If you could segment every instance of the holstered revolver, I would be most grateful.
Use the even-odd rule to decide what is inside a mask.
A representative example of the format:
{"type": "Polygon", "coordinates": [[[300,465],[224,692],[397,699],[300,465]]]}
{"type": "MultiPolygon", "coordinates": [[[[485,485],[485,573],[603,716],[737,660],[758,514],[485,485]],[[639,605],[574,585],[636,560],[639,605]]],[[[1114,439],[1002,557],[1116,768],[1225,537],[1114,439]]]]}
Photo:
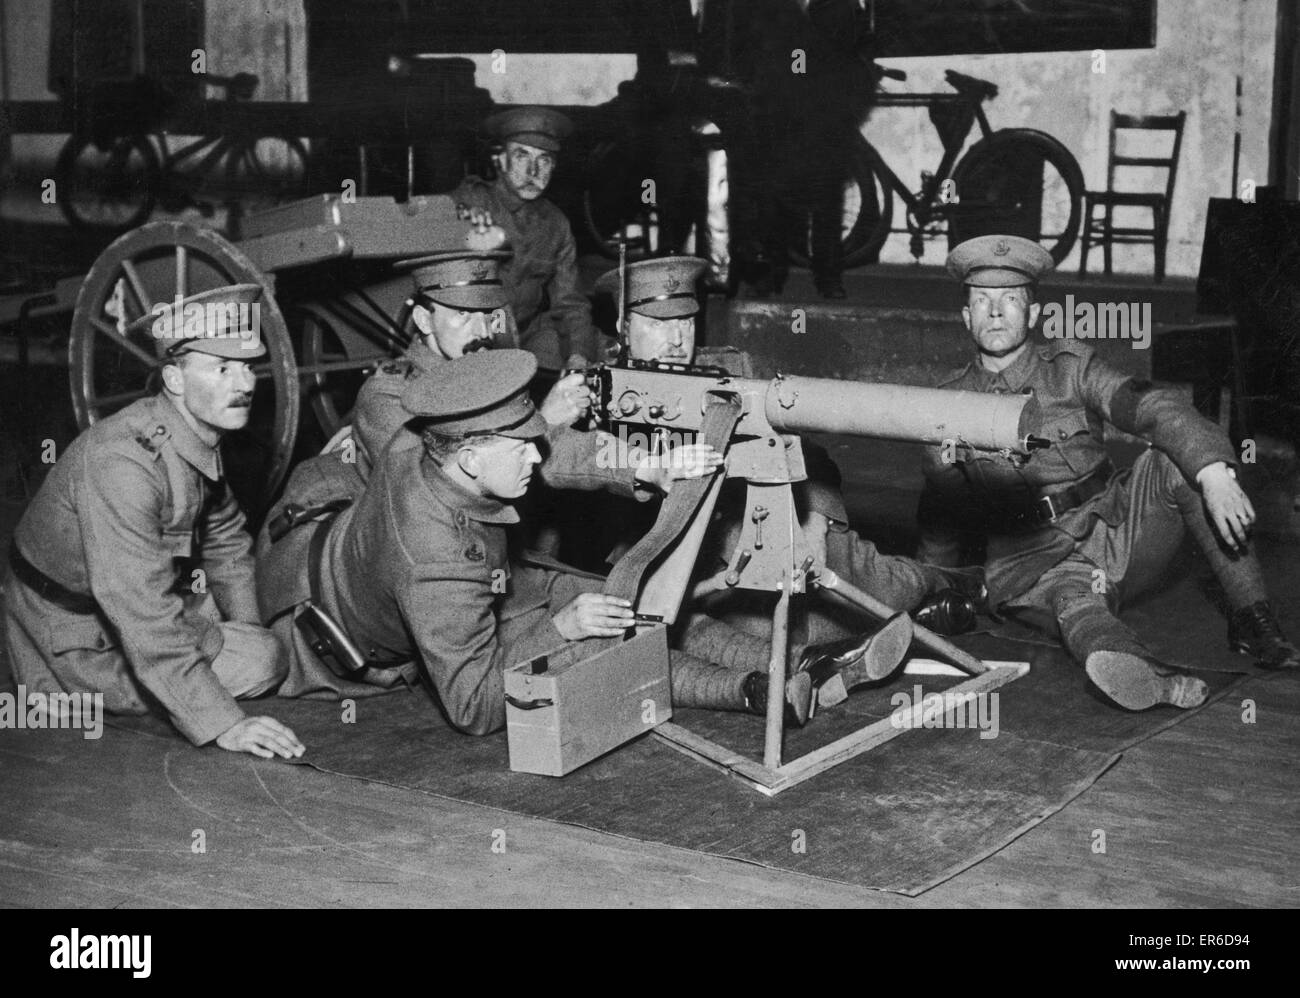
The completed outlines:
{"type": "Polygon", "coordinates": [[[358,672],[368,667],[368,661],[339,624],[313,601],[307,601],[295,618],[295,625],[299,628],[312,651],[338,675],[343,676],[358,672]]]}

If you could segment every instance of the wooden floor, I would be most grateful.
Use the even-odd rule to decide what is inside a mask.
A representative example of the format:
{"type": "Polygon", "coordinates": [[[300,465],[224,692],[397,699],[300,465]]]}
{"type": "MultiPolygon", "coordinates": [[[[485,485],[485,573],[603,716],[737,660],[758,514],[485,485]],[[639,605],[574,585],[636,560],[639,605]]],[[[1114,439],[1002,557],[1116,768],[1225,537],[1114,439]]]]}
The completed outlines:
{"type": "Polygon", "coordinates": [[[193,749],[178,741],[108,729],[98,743],[69,732],[0,731],[0,904],[20,906],[622,906],[1147,906],[1296,905],[1300,862],[1295,765],[1300,717],[1300,685],[1289,679],[1247,682],[1236,696],[1129,751],[1090,791],[998,853],[917,899],[866,891],[655,844],[649,844],[293,767],[193,749]],[[1257,724],[1242,724],[1242,698],[1257,702],[1257,724]],[[1105,853],[1094,851],[1098,830],[1105,833],[1105,853]],[[194,852],[199,830],[206,852],[194,852]]]}

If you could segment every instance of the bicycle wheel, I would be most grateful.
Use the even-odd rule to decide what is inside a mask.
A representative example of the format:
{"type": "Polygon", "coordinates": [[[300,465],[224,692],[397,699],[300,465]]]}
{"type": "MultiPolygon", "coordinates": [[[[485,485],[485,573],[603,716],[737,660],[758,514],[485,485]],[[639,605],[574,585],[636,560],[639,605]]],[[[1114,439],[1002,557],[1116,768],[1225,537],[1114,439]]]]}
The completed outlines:
{"type": "Polygon", "coordinates": [[[1026,129],[1001,130],[975,144],[954,169],[952,177],[958,201],[949,209],[949,248],[971,237],[989,234],[1019,235],[1042,243],[1059,265],[1069,253],[1077,239],[1085,184],[1077,161],[1059,141],[1043,132],[1026,129]]]}
{"type": "Polygon", "coordinates": [[[230,199],[239,203],[246,215],[278,204],[304,197],[310,193],[309,178],[309,156],[301,140],[291,136],[261,136],[231,150],[227,162],[227,193],[230,199]]]}
{"type": "Polygon", "coordinates": [[[143,135],[117,136],[102,148],[91,138],[73,134],[64,145],[56,163],[56,199],[64,216],[75,229],[97,228],[121,233],[140,225],[150,216],[155,204],[160,168],[156,152],[150,139],[143,135]]]}
{"type": "MultiPolygon", "coordinates": [[[[893,195],[887,183],[879,154],[865,138],[859,137],[852,151],[848,177],[844,184],[841,230],[844,267],[851,267],[875,262],[891,230],[893,206],[893,195]]],[[[812,246],[811,212],[801,212],[790,249],[791,260],[798,265],[807,266],[811,264],[812,246]]]]}

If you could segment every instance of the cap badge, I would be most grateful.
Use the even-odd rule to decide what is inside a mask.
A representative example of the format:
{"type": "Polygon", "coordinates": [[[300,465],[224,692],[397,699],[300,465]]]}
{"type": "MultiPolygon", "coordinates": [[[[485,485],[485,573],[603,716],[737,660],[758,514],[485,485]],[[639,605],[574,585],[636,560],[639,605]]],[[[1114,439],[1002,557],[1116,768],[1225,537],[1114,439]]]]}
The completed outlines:
{"type": "Polygon", "coordinates": [[[480,281],[487,279],[490,275],[491,269],[490,265],[485,262],[481,262],[474,265],[471,270],[471,276],[473,280],[480,281]]]}
{"type": "Polygon", "coordinates": [[[1004,240],[1000,240],[995,244],[993,252],[997,256],[1005,256],[1009,254],[1011,250],[1010,245],[1004,240]]]}
{"type": "Polygon", "coordinates": [[[665,288],[668,293],[675,293],[681,285],[681,281],[674,275],[668,275],[665,281],[665,288]]]}

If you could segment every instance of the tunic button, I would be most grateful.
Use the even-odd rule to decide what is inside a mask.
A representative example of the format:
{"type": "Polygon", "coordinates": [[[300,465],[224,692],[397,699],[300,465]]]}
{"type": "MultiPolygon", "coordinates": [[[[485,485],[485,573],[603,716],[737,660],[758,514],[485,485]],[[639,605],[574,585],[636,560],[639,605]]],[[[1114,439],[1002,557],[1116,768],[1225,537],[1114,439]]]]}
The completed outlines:
{"type": "Polygon", "coordinates": [[[472,543],[465,551],[465,557],[472,561],[484,561],[484,553],[481,548],[477,543],[472,543]]]}
{"type": "Polygon", "coordinates": [[[460,526],[465,526],[467,519],[466,514],[462,511],[457,510],[455,514],[455,522],[460,526]]]}
{"type": "Polygon", "coordinates": [[[1067,438],[1068,435],[1065,429],[1059,429],[1058,432],[1059,439],[1064,440],[1067,438]]]}
{"type": "Polygon", "coordinates": [[[166,432],[166,427],[160,424],[155,427],[154,434],[156,436],[164,435],[166,432]]]}

